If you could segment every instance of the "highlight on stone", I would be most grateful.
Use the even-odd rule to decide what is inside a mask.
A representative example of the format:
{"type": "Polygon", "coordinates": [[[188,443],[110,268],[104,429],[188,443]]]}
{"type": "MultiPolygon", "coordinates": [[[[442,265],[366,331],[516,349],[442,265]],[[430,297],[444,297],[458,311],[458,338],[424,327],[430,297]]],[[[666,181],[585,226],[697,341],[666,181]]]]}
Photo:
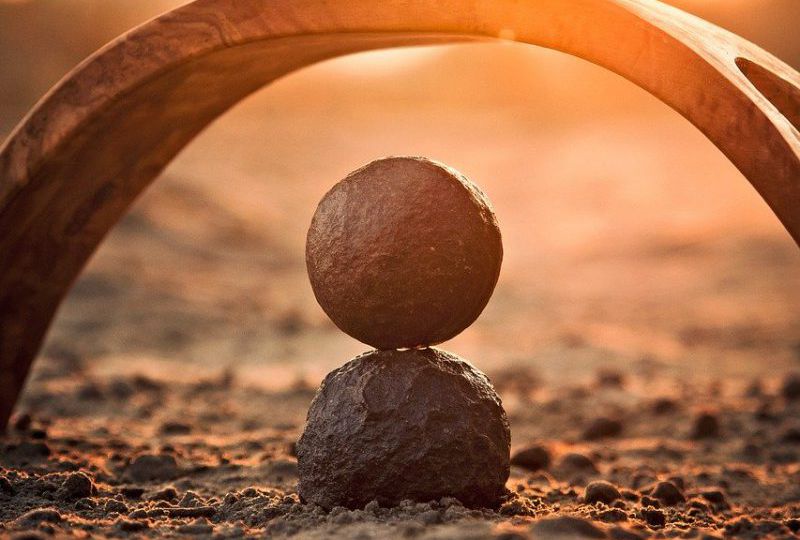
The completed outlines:
{"type": "Polygon", "coordinates": [[[474,183],[450,167],[422,157],[392,157],[375,161],[350,174],[327,193],[316,210],[307,238],[306,253],[307,269],[314,293],[320,305],[337,326],[347,334],[378,349],[412,348],[439,344],[457,335],[475,321],[488,302],[499,276],[503,253],[500,229],[488,199],[474,183]]]}

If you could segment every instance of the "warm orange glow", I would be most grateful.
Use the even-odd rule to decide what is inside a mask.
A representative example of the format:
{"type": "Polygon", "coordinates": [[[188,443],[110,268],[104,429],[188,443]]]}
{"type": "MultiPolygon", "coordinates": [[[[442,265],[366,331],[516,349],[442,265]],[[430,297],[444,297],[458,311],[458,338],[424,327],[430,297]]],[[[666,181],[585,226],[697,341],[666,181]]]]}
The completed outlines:
{"type": "MultiPolygon", "coordinates": [[[[559,534],[684,537],[772,534],[787,538],[800,530],[798,499],[800,391],[800,251],[764,201],[732,163],[685,118],[631,82],[581,59],[514,42],[518,30],[509,26],[487,43],[392,49],[344,56],[302,69],[249,96],[215,121],[185,148],[109,233],[62,305],[25,388],[9,432],[0,438],[0,531],[49,535],[327,537],[553,537],[559,534]],[[335,328],[312,294],[304,250],[314,209],[332,185],[361,164],[389,155],[428,156],[460,170],[486,190],[498,217],[504,251],[500,279],[485,312],[467,330],[443,345],[487,373],[508,412],[513,456],[508,498],[500,508],[474,510],[448,499],[327,511],[299,501],[297,445],[311,400],[326,374],[367,349],[335,328]]],[[[186,0],[0,0],[0,137],[4,136],[63,74],[111,37],[186,0]]],[[[800,68],[800,0],[673,0],[675,4],[744,36],[800,68]]],[[[737,64],[788,129],[800,121],[792,86],[740,60],[737,64]]],[[[42,224],[43,240],[13,253],[16,260],[34,250],[50,265],[59,261],[50,230],[70,229],[43,203],[20,222],[42,224]]],[[[78,174],[49,184],[33,174],[30,185],[49,193],[67,192],[78,174]]],[[[117,164],[148,165],[127,155],[101,160],[103,183],[117,164]]],[[[358,425],[385,422],[392,412],[364,406],[358,425]]],[[[136,115],[171,119],[163,103],[153,98],[136,115]]],[[[90,200],[114,200],[131,187],[120,182],[90,200]]],[[[186,71],[177,77],[199,86],[211,79],[186,71]]],[[[173,134],[167,129],[148,149],[157,153],[173,134]]],[[[200,104],[185,99],[176,110],[200,111],[200,104]]],[[[360,407],[365,388],[351,385],[360,407]]],[[[136,117],[127,107],[113,120],[136,117]]],[[[436,466],[459,464],[457,454],[436,466]]],[[[432,269],[415,267],[421,281],[432,269]]],[[[375,394],[395,391],[390,381],[375,394]]]]}

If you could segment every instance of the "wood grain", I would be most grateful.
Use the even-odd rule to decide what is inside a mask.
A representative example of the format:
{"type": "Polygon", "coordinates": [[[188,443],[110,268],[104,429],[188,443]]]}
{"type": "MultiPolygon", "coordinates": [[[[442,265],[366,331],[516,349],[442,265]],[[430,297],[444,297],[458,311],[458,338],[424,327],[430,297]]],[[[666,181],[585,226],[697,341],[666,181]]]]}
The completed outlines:
{"type": "Polygon", "coordinates": [[[78,66],[39,102],[0,149],[0,427],[4,427],[58,305],[100,241],[142,191],[195,135],[239,100],[283,75],[327,58],[377,48],[505,38],[552,48],[587,59],[618,73],[660,98],[694,124],[733,162],[767,202],[798,244],[800,237],[800,75],[774,57],[736,35],[653,0],[196,0],[121,36],[78,66]]]}

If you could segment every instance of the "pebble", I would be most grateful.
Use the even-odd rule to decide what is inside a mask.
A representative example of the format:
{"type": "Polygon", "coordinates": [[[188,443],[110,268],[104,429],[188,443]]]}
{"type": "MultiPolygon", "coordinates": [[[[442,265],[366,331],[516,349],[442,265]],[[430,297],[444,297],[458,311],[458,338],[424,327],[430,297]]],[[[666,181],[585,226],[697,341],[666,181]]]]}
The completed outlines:
{"type": "Polygon", "coordinates": [[[177,499],[178,494],[175,488],[170,486],[155,492],[148,497],[147,496],[147,500],[152,501],[168,501],[172,500],[177,499]]]}
{"type": "Polygon", "coordinates": [[[511,458],[511,465],[520,467],[532,471],[536,471],[549,468],[551,457],[549,451],[544,446],[538,445],[533,445],[525,448],[514,453],[511,458]]]}
{"type": "Polygon", "coordinates": [[[78,472],[68,475],[57,492],[57,496],[62,500],[71,501],[86,497],[90,497],[95,490],[95,487],[92,478],[85,473],[81,472],[78,472]]]}
{"type": "Polygon", "coordinates": [[[626,500],[635,502],[640,500],[640,495],[634,491],[627,489],[622,489],[621,492],[622,497],[626,500]]]}
{"type": "Polygon", "coordinates": [[[560,460],[557,467],[558,470],[564,473],[587,473],[595,474],[600,473],[593,461],[585,455],[578,453],[566,453],[560,460]]]}
{"type": "Polygon", "coordinates": [[[127,516],[131,519],[137,520],[138,519],[143,519],[147,518],[147,510],[143,508],[139,508],[139,509],[134,510],[127,516]]]}
{"type": "Polygon", "coordinates": [[[137,374],[131,379],[131,383],[137,390],[141,391],[157,393],[163,390],[164,384],[144,374],[137,374]]]}
{"type": "Polygon", "coordinates": [[[695,419],[692,431],[692,439],[704,439],[715,438],[720,435],[720,424],[718,418],[715,414],[709,412],[705,412],[699,414],[695,419]]]}
{"type": "Polygon", "coordinates": [[[589,521],[584,519],[572,516],[562,516],[553,518],[546,518],[535,522],[530,529],[534,536],[538,538],[606,538],[606,533],[600,528],[596,526],[589,521]]]}
{"type": "Polygon", "coordinates": [[[125,532],[138,532],[149,528],[149,525],[147,521],[135,521],[121,518],[116,521],[116,527],[125,532]]]}
{"type": "Polygon", "coordinates": [[[183,496],[179,502],[179,506],[184,507],[193,507],[202,506],[204,502],[202,498],[196,493],[192,491],[187,491],[183,496]]]}
{"type": "Polygon", "coordinates": [[[657,499],[666,506],[673,506],[677,504],[685,502],[685,497],[679,488],[674,483],[667,481],[658,482],[650,494],[652,497],[657,499]]]}
{"type": "Polygon", "coordinates": [[[112,499],[106,500],[105,509],[106,513],[115,512],[121,514],[128,514],[129,510],[126,504],[120,501],[112,499]]]}
{"type": "Polygon", "coordinates": [[[652,498],[648,496],[642,496],[640,502],[643,507],[652,506],[650,507],[660,508],[661,504],[659,500],[652,498]]]}
{"type": "Polygon", "coordinates": [[[624,374],[616,370],[602,369],[597,372],[596,381],[597,387],[616,388],[621,388],[624,386],[625,378],[624,374]]]}
{"type": "Polygon", "coordinates": [[[727,505],[727,501],[724,493],[720,490],[706,490],[699,493],[700,496],[704,499],[715,505],[727,505]]]}
{"type": "Polygon", "coordinates": [[[792,444],[800,444],[800,428],[796,427],[790,427],[785,430],[781,436],[781,442],[792,444]]]}
{"type": "Polygon", "coordinates": [[[51,523],[57,523],[62,521],[63,519],[62,515],[56,510],[52,508],[43,508],[29,511],[17,518],[17,523],[23,526],[34,526],[44,522],[51,523]]]}
{"type": "Polygon", "coordinates": [[[145,489],[141,487],[137,486],[126,486],[121,489],[122,494],[126,499],[136,500],[141,498],[145,491],[145,489]]]}
{"type": "Polygon", "coordinates": [[[102,401],[105,397],[103,392],[98,383],[90,381],[85,383],[78,389],[77,394],[78,399],[88,401],[102,401]]]}
{"type": "Polygon", "coordinates": [[[171,480],[178,476],[179,470],[175,458],[167,454],[152,455],[154,454],[146,454],[137,457],[128,467],[127,472],[131,479],[138,482],[157,481],[164,481],[171,480]]]}
{"type": "Polygon", "coordinates": [[[628,516],[625,512],[620,509],[616,508],[612,508],[598,513],[597,518],[602,521],[609,523],[616,523],[626,521],[628,520],[628,516]]]}
{"type": "Polygon", "coordinates": [[[600,417],[592,421],[585,429],[583,435],[583,439],[588,441],[619,436],[623,430],[623,426],[621,422],[617,420],[605,417],[600,417]]]}
{"type": "Polygon", "coordinates": [[[34,428],[29,431],[29,438],[37,440],[42,440],[47,439],[47,431],[42,428],[34,428]]]}
{"type": "Polygon", "coordinates": [[[708,504],[704,501],[697,499],[692,499],[688,501],[687,505],[689,508],[698,510],[706,513],[709,509],[708,504]]]}
{"type": "Polygon", "coordinates": [[[8,495],[13,495],[14,491],[13,487],[10,481],[6,477],[0,476],[0,493],[4,493],[8,495]]]}
{"type": "Polygon", "coordinates": [[[601,502],[606,504],[610,504],[622,497],[618,489],[612,484],[606,481],[595,481],[590,483],[589,483],[585,489],[584,497],[586,504],[593,504],[597,502],[601,502]]]}
{"type": "Polygon", "coordinates": [[[666,523],[666,518],[664,512],[658,509],[648,508],[644,508],[641,512],[642,517],[649,526],[653,528],[659,528],[663,527],[666,523]]]}
{"type": "Polygon", "coordinates": [[[784,398],[788,400],[796,400],[800,399],[800,373],[791,373],[784,378],[781,392],[784,398]]]}

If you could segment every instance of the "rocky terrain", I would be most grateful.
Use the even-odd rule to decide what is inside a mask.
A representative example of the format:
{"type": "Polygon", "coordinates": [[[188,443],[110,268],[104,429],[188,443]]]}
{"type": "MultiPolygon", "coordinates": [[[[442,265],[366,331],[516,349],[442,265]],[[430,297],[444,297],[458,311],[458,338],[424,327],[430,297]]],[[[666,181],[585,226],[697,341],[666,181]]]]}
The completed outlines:
{"type": "Polygon", "coordinates": [[[296,494],[297,470],[294,448],[313,389],[300,382],[278,393],[255,389],[230,370],[215,378],[193,381],[164,381],[144,375],[122,375],[99,379],[87,377],[80,360],[64,353],[43,360],[22,408],[37,412],[18,414],[0,452],[0,522],[5,532],[31,538],[50,536],[152,536],[181,535],[222,538],[261,535],[280,537],[325,538],[333,535],[350,538],[551,538],[556,536],[624,539],[647,538],[793,538],[800,529],[800,423],[800,377],[691,381],[673,377],[659,363],[643,360],[628,372],[600,369],[585,383],[571,383],[557,389],[541,387],[532,371],[494,373],[494,378],[507,403],[512,423],[514,448],[507,500],[498,510],[468,509],[452,497],[425,503],[406,501],[393,508],[382,508],[374,501],[358,511],[335,507],[331,512],[300,502],[296,494]]]}

